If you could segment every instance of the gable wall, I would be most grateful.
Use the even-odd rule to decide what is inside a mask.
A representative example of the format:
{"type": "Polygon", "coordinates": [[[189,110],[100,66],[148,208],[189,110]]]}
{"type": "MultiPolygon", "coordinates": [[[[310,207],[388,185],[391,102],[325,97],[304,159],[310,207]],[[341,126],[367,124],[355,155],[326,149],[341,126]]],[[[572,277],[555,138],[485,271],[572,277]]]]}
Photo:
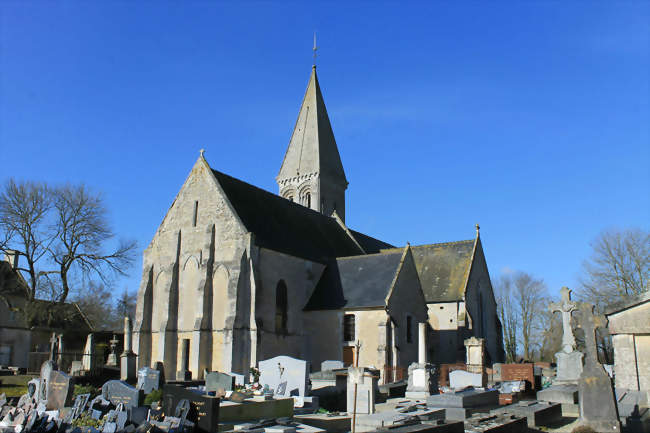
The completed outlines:
{"type": "MultiPolygon", "coordinates": [[[[174,377],[181,360],[180,346],[183,339],[190,339],[190,368],[195,379],[202,374],[202,368],[222,367],[228,372],[232,366],[232,354],[214,353],[215,357],[222,359],[215,366],[211,361],[213,352],[220,346],[226,351],[232,351],[232,330],[214,329],[212,315],[215,310],[229,312],[229,320],[214,318],[215,326],[220,323],[232,329],[234,320],[240,267],[247,248],[247,233],[233,213],[206,164],[199,160],[193,168],[143,256],[143,275],[137,301],[134,343],[139,355],[139,365],[153,365],[157,361],[164,361],[167,377],[174,377]],[[220,275],[227,274],[226,287],[213,296],[213,277],[219,268],[220,275]],[[197,224],[193,224],[195,204],[198,200],[197,224]],[[223,344],[211,345],[213,339],[221,340],[223,344]]],[[[222,276],[218,283],[224,285],[222,276]]]]}
{"type": "Polygon", "coordinates": [[[396,340],[398,349],[396,366],[407,368],[412,363],[418,361],[418,323],[428,321],[427,308],[421,288],[417,271],[412,255],[410,251],[405,254],[404,259],[388,302],[388,313],[395,324],[396,340]],[[411,342],[407,341],[407,320],[408,316],[412,317],[411,342]]]}
{"type": "Polygon", "coordinates": [[[487,354],[492,363],[497,362],[503,362],[503,342],[501,333],[498,331],[497,322],[498,318],[496,304],[485,258],[480,242],[479,243],[474,258],[474,262],[470,274],[465,295],[465,303],[467,312],[472,319],[467,321],[471,324],[471,333],[473,336],[485,338],[487,354]]]}

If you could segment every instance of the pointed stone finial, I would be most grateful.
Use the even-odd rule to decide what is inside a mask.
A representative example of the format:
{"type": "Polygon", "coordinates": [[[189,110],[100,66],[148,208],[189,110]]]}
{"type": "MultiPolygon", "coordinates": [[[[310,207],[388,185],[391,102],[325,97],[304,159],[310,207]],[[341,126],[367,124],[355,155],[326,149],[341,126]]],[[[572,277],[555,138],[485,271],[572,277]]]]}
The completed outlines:
{"type": "Polygon", "coordinates": [[[476,223],[475,225],[477,238],[479,236],[480,232],[480,227],[479,223],[476,223]]]}
{"type": "Polygon", "coordinates": [[[203,158],[204,158],[205,149],[200,149],[200,157],[203,158]]]}

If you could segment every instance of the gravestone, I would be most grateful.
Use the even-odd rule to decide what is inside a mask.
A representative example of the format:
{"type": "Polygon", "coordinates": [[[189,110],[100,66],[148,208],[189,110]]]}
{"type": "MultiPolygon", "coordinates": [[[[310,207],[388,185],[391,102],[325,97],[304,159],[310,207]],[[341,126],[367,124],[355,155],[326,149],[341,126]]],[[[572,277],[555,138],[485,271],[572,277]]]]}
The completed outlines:
{"type": "Polygon", "coordinates": [[[555,354],[557,365],[556,379],[553,383],[562,384],[576,384],[582,371],[582,365],[583,354],[576,350],[576,344],[571,325],[572,312],[576,310],[578,305],[576,302],[571,301],[571,289],[562,286],[561,293],[562,298],[561,302],[552,303],[548,306],[552,313],[557,312],[561,312],[563,327],[562,350],[555,354]]]}
{"type": "Polygon", "coordinates": [[[74,420],[78,418],[85,409],[90,397],[90,394],[81,394],[77,395],[74,401],[73,408],[71,412],[71,419],[74,420]]]}
{"type": "Polygon", "coordinates": [[[50,375],[52,371],[56,370],[56,365],[52,360],[47,360],[42,364],[40,372],[40,376],[39,393],[36,399],[37,402],[46,402],[48,397],[47,393],[48,389],[47,385],[49,381],[50,375]]]}
{"type": "Polygon", "coordinates": [[[501,408],[490,411],[491,414],[497,414],[508,413],[519,417],[523,417],[527,418],[527,423],[528,427],[532,428],[547,424],[551,424],[561,419],[562,415],[561,404],[557,403],[540,402],[532,401],[523,401],[516,404],[512,404],[501,408]]]}
{"type": "Polygon", "coordinates": [[[431,364],[427,363],[426,331],[427,327],[426,323],[418,323],[419,334],[418,355],[418,362],[410,365],[408,369],[408,380],[405,398],[425,398],[429,395],[437,391],[437,384],[438,380],[436,368],[431,364]]]}
{"type": "Polygon", "coordinates": [[[70,405],[73,393],[73,385],[71,382],[72,378],[63,372],[54,369],[50,374],[49,380],[47,384],[47,401],[46,406],[47,410],[59,410],[70,405]]]}
{"type": "Polygon", "coordinates": [[[579,303],[579,317],[578,326],[583,329],[584,333],[586,359],[584,368],[580,376],[580,380],[578,384],[580,412],[580,424],[588,426],[599,432],[619,432],[621,428],[611,379],[603,367],[598,361],[596,341],[596,329],[606,327],[607,319],[603,316],[593,314],[594,305],[586,303],[579,303]]]}
{"type": "Polygon", "coordinates": [[[109,341],[110,345],[110,352],[107,359],[106,366],[113,367],[117,367],[118,365],[117,354],[116,352],[119,341],[116,336],[117,335],[113,335],[113,338],[109,341]]]}
{"type": "Polygon", "coordinates": [[[267,385],[275,391],[275,395],[285,397],[293,396],[296,407],[302,407],[304,404],[304,398],[309,391],[309,362],[304,360],[297,359],[286,356],[278,356],[258,363],[260,374],[259,383],[262,385],[267,385]],[[283,391],[281,394],[279,390],[283,391]]]}
{"type": "Polygon", "coordinates": [[[531,363],[522,363],[518,364],[503,364],[501,367],[501,381],[526,381],[526,389],[535,389],[535,384],[534,365],[531,363]]]}
{"type": "Polygon", "coordinates": [[[232,372],[231,372],[227,374],[229,374],[235,378],[235,384],[238,386],[243,386],[245,385],[245,381],[246,379],[244,375],[232,372]]]}
{"type": "Polygon", "coordinates": [[[370,414],[375,413],[375,398],[378,393],[378,389],[379,371],[373,369],[361,367],[348,367],[347,390],[347,412],[351,414],[354,409],[354,393],[355,383],[357,388],[356,411],[357,414],[370,414]]]}
{"type": "Polygon", "coordinates": [[[128,408],[140,406],[142,395],[142,391],[132,386],[125,382],[117,380],[111,380],[102,385],[102,397],[114,404],[114,405],[123,404],[125,408],[128,408]]]}
{"type": "Polygon", "coordinates": [[[235,384],[235,377],[225,373],[217,372],[211,372],[206,375],[205,382],[206,392],[215,392],[221,389],[225,391],[233,391],[235,384]]]}
{"type": "Polygon", "coordinates": [[[142,390],[145,394],[149,394],[154,390],[158,390],[160,387],[160,371],[153,369],[149,367],[144,367],[139,369],[137,375],[137,383],[136,388],[142,390]]]}
{"type": "Polygon", "coordinates": [[[342,361],[334,360],[326,360],[321,363],[321,371],[329,371],[337,369],[341,369],[344,368],[344,364],[342,361]]]}
{"type": "Polygon", "coordinates": [[[181,401],[185,399],[189,401],[189,409],[186,419],[196,424],[196,430],[200,433],[212,433],[217,431],[219,419],[219,412],[220,398],[203,394],[193,390],[176,385],[167,384],[163,386],[163,406],[165,414],[173,414],[181,401]]]}
{"type": "Polygon", "coordinates": [[[28,390],[28,394],[30,398],[35,400],[38,401],[40,386],[40,379],[33,378],[35,379],[30,380],[27,385],[28,390]]]}
{"type": "Polygon", "coordinates": [[[449,373],[449,377],[450,387],[456,389],[461,389],[465,388],[469,386],[480,388],[481,387],[485,387],[485,375],[478,373],[472,373],[462,370],[455,370],[449,373]]]}
{"type": "Polygon", "coordinates": [[[466,359],[467,371],[473,373],[483,374],[485,365],[485,340],[481,338],[471,337],[463,341],[466,349],[466,359]]]}

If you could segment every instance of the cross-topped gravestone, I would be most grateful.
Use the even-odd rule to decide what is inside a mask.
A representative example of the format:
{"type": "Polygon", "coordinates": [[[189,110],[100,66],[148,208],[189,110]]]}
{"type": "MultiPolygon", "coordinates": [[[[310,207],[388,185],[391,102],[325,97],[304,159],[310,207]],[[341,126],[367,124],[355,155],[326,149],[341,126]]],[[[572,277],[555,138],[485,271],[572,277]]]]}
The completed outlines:
{"type": "Polygon", "coordinates": [[[556,353],[555,357],[557,361],[557,375],[554,381],[557,385],[571,384],[576,385],[583,368],[582,360],[584,355],[580,352],[576,350],[576,344],[571,325],[572,313],[577,309],[578,303],[571,301],[571,290],[565,286],[561,290],[561,302],[549,303],[549,310],[552,312],[560,312],[562,315],[563,331],[562,344],[562,350],[556,353]]]}
{"type": "Polygon", "coordinates": [[[109,342],[111,351],[107,359],[106,365],[109,366],[115,367],[118,365],[117,358],[116,350],[118,343],[119,345],[119,341],[116,336],[117,335],[113,335],[113,337],[109,342]]]}
{"type": "Polygon", "coordinates": [[[607,321],[605,317],[601,315],[597,315],[593,313],[594,307],[592,304],[584,303],[580,303],[579,307],[580,317],[577,325],[584,330],[586,363],[598,364],[598,360],[596,340],[596,334],[597,328],[605,328],[607,324],[607,321]]]}
{"type": "Polygon", "coordinates": [[[571,315],[573,311],[577,309],[577,304],[571,301],[570,295],[571,291],[568,287],[562,287],[561,294],[562,299],[561,302],[556,302],[549,305],[550,312],[560,312],[562,315],[563,329],[562,346],[564,353],[570,353],[575,349],[576,345],[571,326],[571,315]]]}
{"type": "Polygon", "coordinates": [[[611,380],[603,367],[598,361],[596,341],[596,334],[597,328],[605,328],[607,321],[604,316],[594,314],[594,305],[580,302],[578,307],[579,315],[578,326],[584,331],[586,362],[578,384],[580,413],[580,424],[588,426],[599,432],[619,432],[621,428],[611,380]]]}
{"type": "Polygon", "coordinates": [[[50,355],[49,360],[53,362],[54,362],[56,357],[57,351],[57,344],[58,340],[56,335],[57,334],[53,332],[49,341],[50,343],[50,355]]]}

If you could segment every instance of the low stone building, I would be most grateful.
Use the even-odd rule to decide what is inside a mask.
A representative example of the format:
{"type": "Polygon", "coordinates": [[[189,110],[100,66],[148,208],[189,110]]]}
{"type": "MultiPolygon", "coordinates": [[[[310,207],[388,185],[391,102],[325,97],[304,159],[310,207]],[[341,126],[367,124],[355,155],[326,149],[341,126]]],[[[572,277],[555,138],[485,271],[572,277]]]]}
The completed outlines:
{"type": "Polygon", "coordinates": [[[360,360],[365,366],[404,368],[417,359],[417,344],[409,342],[409,328],[414,334],[419,321],[428,321],[432,326],[430,337],[438,343],[430,345],[435,357],[464,360],[463,339],[472,335],[486,338],[491,361],[503,360],[500,327],[479,236],[472,240],[455,243],[400,248],[349,228],[345,223],[347,182],[314,67],[277,180],[279,195],[273,194],[211,168],[202,152],[143,255],[143,273],[137,301],[134,341],[140,367],[163,361],[166,377],[174,377],[188,354],[181,349],[189,347],[188,366],[194,378],[201,378],[204,369],[245,373],[259,361],[281,354],[309,360],[315,365],[326,359],[351,360],[352,333],[362,344],[360,360]]]}
{"type": "Polygon", "coordinates": [[[14,254],[7,254],[0,262],[0,291],[6,298],[8,302],[0,302],[0,365],[6,365],[26,368],[31,371],[39,371],[41,363],[49,356],[50,340],[52,333],[61,334],[68,342],[66,350],[83,350],[83,343],[88,333],[92,331],[92,324],[87,320],[76,303],[66,303],[62,304],[36,299],[28,303],[25,289],[26,284],[21,274],[17,269],[18,265],[18,257],[14,254]]]}
{"type": "Polygon", "coordinates": [[[608,326],[609,332],[612,336],[614,352],[614,363],[615,385],[617,389],[640,391],[646,391],[647,401],[650,402],[650,291],[645,294],[607,312],[608,326]]]}

